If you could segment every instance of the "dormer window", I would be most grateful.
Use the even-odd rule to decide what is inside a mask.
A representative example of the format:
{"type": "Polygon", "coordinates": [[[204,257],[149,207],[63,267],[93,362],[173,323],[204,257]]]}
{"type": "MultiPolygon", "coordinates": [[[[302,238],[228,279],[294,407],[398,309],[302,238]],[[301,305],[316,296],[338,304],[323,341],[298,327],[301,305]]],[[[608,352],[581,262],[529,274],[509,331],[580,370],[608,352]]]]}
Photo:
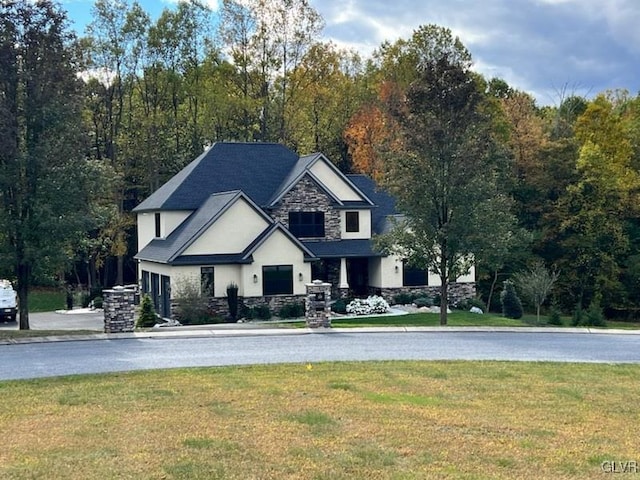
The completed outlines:
{"type": "Polygon", "coordinates": [[[289,231],[298,238],[320,238],[325,236],[325,231],[324,212],[289,212],[289,231]]]}
{"type": "Polygon", "coordinates": [[[345,219],[346,223],[345,228],[346,232],[359,232],[359,212],[355,211],[349,211],[345,213],[345,219]]]}

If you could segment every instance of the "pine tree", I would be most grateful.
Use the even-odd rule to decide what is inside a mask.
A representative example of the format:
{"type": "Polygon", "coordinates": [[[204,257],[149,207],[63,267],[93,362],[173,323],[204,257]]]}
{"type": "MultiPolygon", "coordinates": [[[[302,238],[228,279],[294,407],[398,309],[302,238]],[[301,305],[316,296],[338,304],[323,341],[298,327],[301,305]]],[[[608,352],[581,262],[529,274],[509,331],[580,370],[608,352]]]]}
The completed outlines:
{"type": "Polygon", "coordinates": [[[503,311],[503,315],[508,318],[517,319],[521,318],[523,315],[523,309],[520,298],[518,296],[515,290],[514,284],[511,280],[504,281],[504,288],[500,295],[503,311]]]}
{"type": "Polygon", "coordinates": [[[139,328],[143,328],[152,327],[157,323],[157,317],[150,296],[145,294],[142,298],[140,307],[140,311],[138,319],[135,325],[139,328]]]}

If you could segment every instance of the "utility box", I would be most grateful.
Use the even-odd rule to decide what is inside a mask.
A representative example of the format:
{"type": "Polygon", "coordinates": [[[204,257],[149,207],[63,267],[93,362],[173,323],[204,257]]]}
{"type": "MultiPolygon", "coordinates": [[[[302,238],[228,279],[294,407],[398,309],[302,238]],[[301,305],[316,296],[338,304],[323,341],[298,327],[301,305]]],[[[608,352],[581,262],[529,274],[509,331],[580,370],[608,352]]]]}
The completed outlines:
{"type": "Polygon", "coordinates": [[[314,328],[322,327],[331,328],[331,284],[322,282],[321,280],[316,280],[306,285],[306,292],[305,313],[306,323],[307,327],[314,328]]]}

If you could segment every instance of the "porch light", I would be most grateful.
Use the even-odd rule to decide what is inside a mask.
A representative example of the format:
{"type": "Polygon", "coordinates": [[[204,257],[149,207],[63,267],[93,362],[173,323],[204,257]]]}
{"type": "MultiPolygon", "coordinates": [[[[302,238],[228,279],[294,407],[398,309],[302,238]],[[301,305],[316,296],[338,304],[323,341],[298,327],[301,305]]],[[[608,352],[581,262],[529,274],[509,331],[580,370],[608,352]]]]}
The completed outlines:
{"type": "Polygon", "coordinates": [[[301,271],[298,276],[299,280],[299,281],[303,281],[303,274],[301,271]]]}
{"type": "Polygon", "coordinates": [[[395,273],[398,273],[399,271],[399,266],[397,265],[395,265],[395,273]]]}
{"type": "Polygon", "coordinates": [[[258,278],[257,274],[254,274],[253,277],[253,281],[254,283],[258,283],[258,278]]]}

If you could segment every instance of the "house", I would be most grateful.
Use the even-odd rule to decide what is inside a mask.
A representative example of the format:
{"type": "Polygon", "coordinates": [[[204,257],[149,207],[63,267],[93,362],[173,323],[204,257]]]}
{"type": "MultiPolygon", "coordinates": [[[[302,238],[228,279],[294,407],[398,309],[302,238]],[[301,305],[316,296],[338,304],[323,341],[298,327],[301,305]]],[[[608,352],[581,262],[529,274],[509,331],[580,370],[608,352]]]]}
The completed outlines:
{"type": "MultiPolygon", "coordinates": [[[[440,278],[427,272],[409,268],[399,257],[383,255],[374,248],[372,236],[388,227],[389,218],[396,214],[393,198],[377,189],[373,181],[364,175],[344,175],[321,153],[300,157],[283,145],[264,143],[223,143],[213,145],[134,209],[137,215],[139,280],[143,292],[150,294],[159,313],[167,318],[171,313],[171,292],[185,279],[198,279],[210,298],[210,305],[224,313],[227,287],[231,282],[237,284],[239,296],[247,306],[267,303],[274,311],[289,302],[302,301],[307,283],[319,279],[331,283],[335,295],[365,295],[376,293],[390,299],[395,293],[419,290],[437,294],[440,278]]],[[[470,296],[475,292],[474,271],[457,281],[451,290],[454,295],[470,296]]]]}

